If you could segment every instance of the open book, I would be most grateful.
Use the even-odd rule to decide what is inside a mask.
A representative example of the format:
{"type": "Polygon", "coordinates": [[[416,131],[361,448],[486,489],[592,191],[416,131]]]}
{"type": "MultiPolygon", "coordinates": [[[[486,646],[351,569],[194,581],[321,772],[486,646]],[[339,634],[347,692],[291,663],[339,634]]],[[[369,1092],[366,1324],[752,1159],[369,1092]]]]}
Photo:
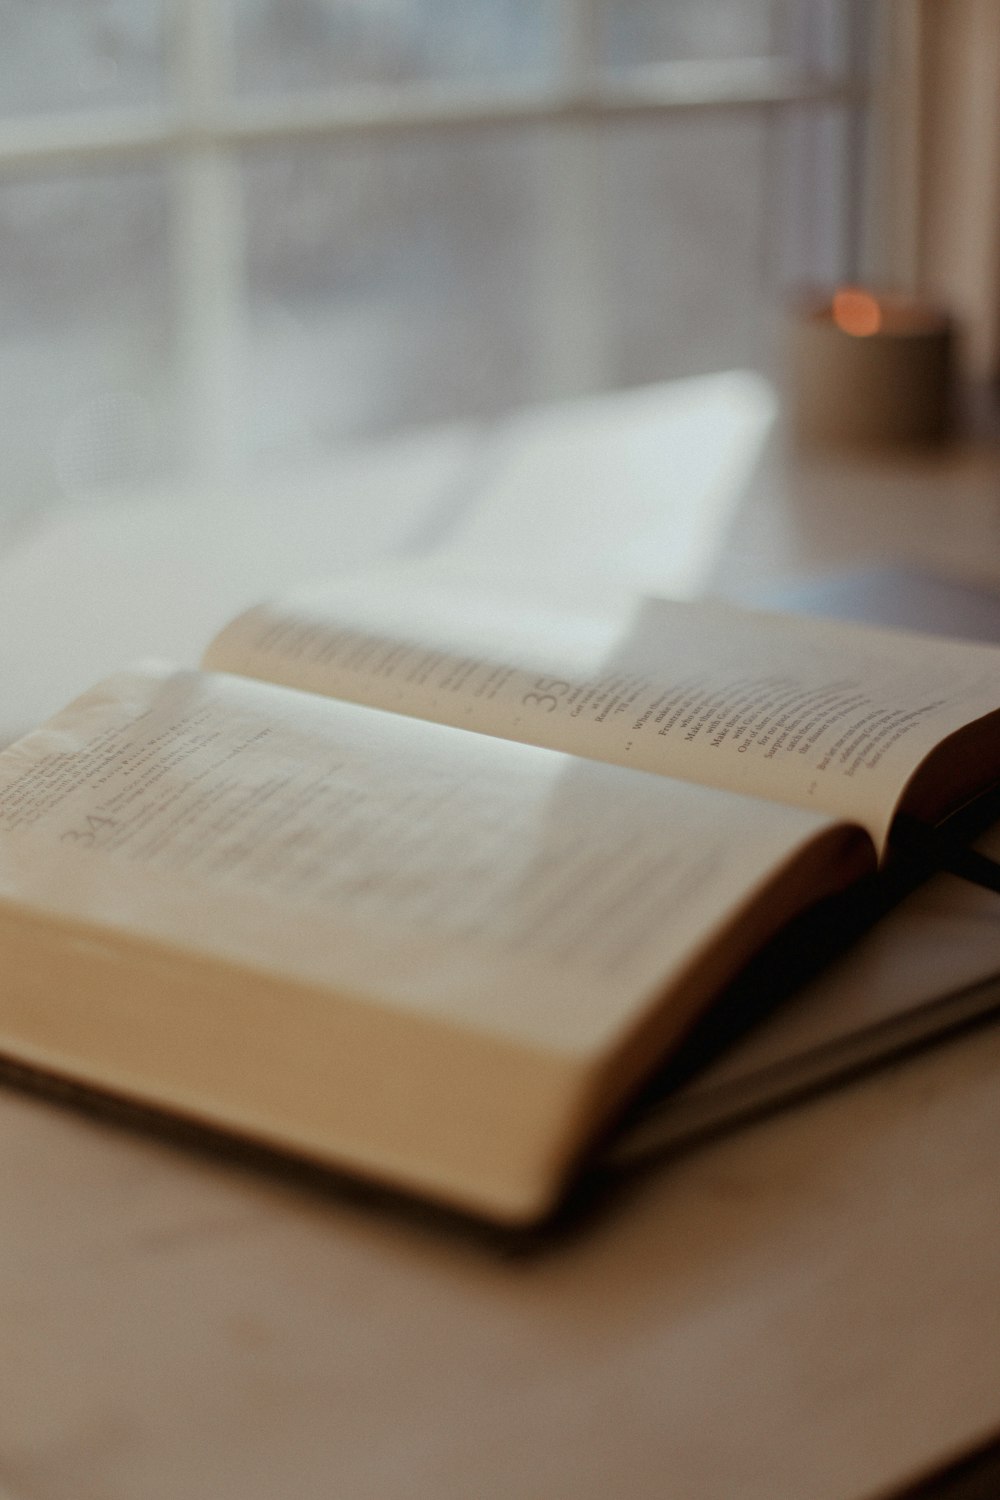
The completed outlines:
{"type": "Polygon", "coordinates": [[[898,818],[937,820],[1000,779],[1000,649],[704,604],[606,601],[604,608],[538,610],[479,581],[411,567],[252,609],[209,643],[201,672],[152,665],[105,681],[0,755],[0,1052],[17,1062],[507,1224],[531,1223],[552,1209],[591,1143],[746,961],[798,913],[870,876],[887,859],[898,818]]]}

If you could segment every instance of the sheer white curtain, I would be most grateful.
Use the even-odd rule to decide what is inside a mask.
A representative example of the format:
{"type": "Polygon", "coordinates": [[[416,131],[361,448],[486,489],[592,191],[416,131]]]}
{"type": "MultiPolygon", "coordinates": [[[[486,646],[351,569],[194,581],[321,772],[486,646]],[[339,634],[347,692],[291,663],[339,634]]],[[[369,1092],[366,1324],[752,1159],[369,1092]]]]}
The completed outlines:
{"type": "Polygon", "coordinates": [[[896,280],[941,298],[955,313],[962,325],[965,372],[974,384],[1000,378],[1000,4],[988,0],[895,0],[890,21],[887,111],[887,143],[892,165],[882,175],[887,200],[884,214],[890,271],[896,280]]]}

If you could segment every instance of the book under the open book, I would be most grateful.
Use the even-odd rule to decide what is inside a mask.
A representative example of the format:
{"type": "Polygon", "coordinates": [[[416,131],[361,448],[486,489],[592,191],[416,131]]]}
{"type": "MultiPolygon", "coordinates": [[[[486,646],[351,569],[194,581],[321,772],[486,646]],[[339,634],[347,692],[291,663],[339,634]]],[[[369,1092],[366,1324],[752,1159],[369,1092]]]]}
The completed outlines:
{"type": "Polygon", "coordinates": [[[402,571],[261,606],[229,624],[208,647],[201,672],[151,665],[104,681],[0,755],[0,1054],[30,1067],[505,1224],[531,1223],[551,1211],[593,1141],[749,958],[801,911],[865,878],[886,860],[899,813],[933,822],[1000,779],[1000,648],[703,604],[647,601],[633,613],[536,612],[463,582],[402,571]]]}

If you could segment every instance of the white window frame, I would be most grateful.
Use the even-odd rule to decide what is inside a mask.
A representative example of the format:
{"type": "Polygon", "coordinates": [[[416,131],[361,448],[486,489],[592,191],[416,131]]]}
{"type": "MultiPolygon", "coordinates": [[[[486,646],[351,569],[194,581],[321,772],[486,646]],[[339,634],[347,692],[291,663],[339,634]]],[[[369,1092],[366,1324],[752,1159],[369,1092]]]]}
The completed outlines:
{"type": "MultiPolygon", "coordinates": [[[[835,76],[816,65],[795,66],[777,58],[744,58],[723,62],[674,62],[612,75],[599,66],[596,0],[556,0],[560,63],[549,82],[530,86],[432,84],[244,98],[231,91],[231,43],[224,0],[165,0],[170,32],[164,105],[0,120],[0,174],[92,168],[105,162],[161,157],[174,171],[174,250],[184,429],[196,475],[210,478],[239,471],[244,462],[241,382],[244,322],[243,237],[238,151],[248,144],[303,139],[330,142],[546,124],[601,125],[613,120],[659,118],[691,111],[781,110],[790,106],[857,103],[865,96],[865,82],[849,71],[835,76]]],[[[601,383],[601,329],[581,319],[581,313],[599,319],[598,297],[586,297],[588,170],[576,155],[577,169],[566,172],[566,155],[554,154],[551,234],[558,243],[562,296],[552,296],[547,343],[587,388],[601,383]],[[567,263],[566,252],[574,246],[578,264],[567,263]]],[[[820,12],[828,0],[813,0],[820,12]]]]}

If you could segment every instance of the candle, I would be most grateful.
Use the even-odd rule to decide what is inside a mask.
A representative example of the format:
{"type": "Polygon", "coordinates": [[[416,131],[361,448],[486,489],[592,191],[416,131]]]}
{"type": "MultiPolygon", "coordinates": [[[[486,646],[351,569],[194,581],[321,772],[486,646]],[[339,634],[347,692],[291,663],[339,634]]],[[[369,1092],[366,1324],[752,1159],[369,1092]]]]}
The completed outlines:
{"type": "Polygon", "coordinates": [[[803,301],[793,310],[790,334],[788,405],[792,431],[800,440],[818,443],[933,443],[947,436],[951,420],[954,329],[948,314],[925,299],[844,286],[830,296],[803,301]]]}

